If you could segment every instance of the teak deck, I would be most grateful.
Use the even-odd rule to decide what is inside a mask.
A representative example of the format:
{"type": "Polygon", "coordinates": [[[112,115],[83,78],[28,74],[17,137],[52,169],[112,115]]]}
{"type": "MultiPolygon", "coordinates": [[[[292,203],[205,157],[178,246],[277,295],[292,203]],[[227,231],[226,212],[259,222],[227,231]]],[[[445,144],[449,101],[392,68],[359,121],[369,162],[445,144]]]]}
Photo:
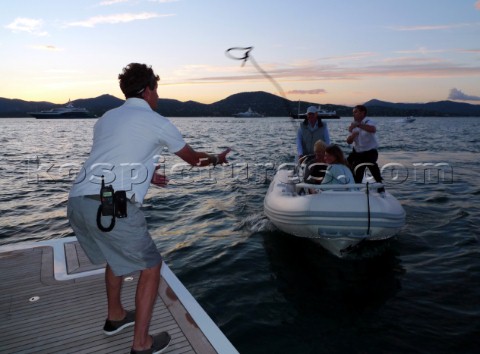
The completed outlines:
{"type": "MultiPolygon", "coordinates": [[[[105,336],[102,330],[106,316],[106,302],[103,267],[95,267],[88,260],[75,238],[57,240],[54,248],[46,242],[30,244],[28,248],[10,247],[0,247],[0,353],[129,353],[133,335],[133,327],[127,328],[114,336],[105,336]],[[65,253],[58,255],[60,249],[65,253]]],[[[233,346],[173,274],[165,263],[161,272],[162,276],[150,329],[153,334],[167,330],[173,339],[165,353],[206,353],[238,353],[233,346]]],[[[122,296],[126,309],[133,309],[138,272],[124,278],[124,283],[122,296]]]]}

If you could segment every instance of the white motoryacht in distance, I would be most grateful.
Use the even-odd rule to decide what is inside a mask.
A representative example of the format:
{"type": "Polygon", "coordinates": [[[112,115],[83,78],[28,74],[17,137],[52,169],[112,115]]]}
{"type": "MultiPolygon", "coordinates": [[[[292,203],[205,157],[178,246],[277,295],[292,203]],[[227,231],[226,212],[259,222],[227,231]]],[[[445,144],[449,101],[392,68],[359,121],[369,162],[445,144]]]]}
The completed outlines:
{"type": "Polygon", "coordinates": [[[263,115],[259,113],[254,111],[249,107],[249,109],[245,112],[244,112],[233,114],[234,117],[245,118],[254,118],[263,117],[263,115]]]}
{"type": "Polygon", "coordinates": [[[49,110],[44,110],[37,112],[28,112],[28,114],[38,119],[54,119],[75,118],[96,118],[96,116],[88,111],[86,108],[78,108],[74,107],[70,100],[65,107],[54,108],[49,110]]]}
{"type": "MultiPolygon", "coordinates": [[[[317,113],[319,118],[326,119],[336,119],[340,118],[340,117],[336,112],[335,110],[330,111],[322,109],[319,105],[318,108],[317,113]]],[[[306,119],[307,117],[306,113],[302,113],[294,114],[292,112],[291,117],[294,119],[306,119]]]]}

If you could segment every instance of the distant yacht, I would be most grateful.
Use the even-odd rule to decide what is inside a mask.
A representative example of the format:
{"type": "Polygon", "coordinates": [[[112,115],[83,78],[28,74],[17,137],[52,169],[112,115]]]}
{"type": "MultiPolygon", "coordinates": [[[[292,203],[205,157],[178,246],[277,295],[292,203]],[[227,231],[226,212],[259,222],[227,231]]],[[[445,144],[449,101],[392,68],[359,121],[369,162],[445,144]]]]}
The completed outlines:
{"type": "Polygon", "coordinates": [[[245,112],[244,112],[233,114],[234,117],[245,118],[250,118],[263,117],[263,115],[258,113],[254,111],[250,108],[245,112]]]}
{"type": "Polygon", "coordinates": [[[411,116],[407,117],[406,117],[398,119],[395,120],[396,123],[413,123],[416,119],[415,117],[411,116]]]}
{"type": "MultiPolygon", "coordinates": [[[[336,111],[335,110],[331,111],[325,110],[320,107],[322,106],[318,106],[318,111],[317,111],[319,119],[320,118],[333,119],[337,119],[341,117],[336,113],[336,111]]],[[[291,117],[295,119],[304,119],[308,116],[304,113],[302,114],[298,113],[300,114],[291,114],[291,117]]]]}
{"type": "Polygon", "coordinates": [[[43,110],[39,112],[26,112],[30,115],[38,119],[53,119],[74,118],[96,118],[96,116],[88,111],[86,108],[78,108],[74,107],[70,101],[70,99],[65,107],[55,108],[48,110],[43,110]]]}

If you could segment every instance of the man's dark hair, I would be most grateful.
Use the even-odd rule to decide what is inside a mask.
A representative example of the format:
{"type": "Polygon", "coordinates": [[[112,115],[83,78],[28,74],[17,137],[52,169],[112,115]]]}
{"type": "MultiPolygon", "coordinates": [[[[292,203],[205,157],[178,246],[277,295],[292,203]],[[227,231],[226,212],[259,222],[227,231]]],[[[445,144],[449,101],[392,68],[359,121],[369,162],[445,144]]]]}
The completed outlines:
{"type": "Polygon", "coordinates": [[[160,80],[159,76],[154,74],[152,67],[144,64],[134,63],[130,63],[123,69],[121,74],[119,74],[118,78],[120,82],[120,87],[126,98],[136,97],[141,99],[142,94],[146,87],[148,87],[152,90],[155,89],[156,83],[160,80]]]}
{"type": "Polygon", "coordinates": [[[353,108],[355,109],[359,110],[357,111],[364,112],[366,116],[367,113],[367,109],[366,106],[362,105],[357,105],[353,108]]]}

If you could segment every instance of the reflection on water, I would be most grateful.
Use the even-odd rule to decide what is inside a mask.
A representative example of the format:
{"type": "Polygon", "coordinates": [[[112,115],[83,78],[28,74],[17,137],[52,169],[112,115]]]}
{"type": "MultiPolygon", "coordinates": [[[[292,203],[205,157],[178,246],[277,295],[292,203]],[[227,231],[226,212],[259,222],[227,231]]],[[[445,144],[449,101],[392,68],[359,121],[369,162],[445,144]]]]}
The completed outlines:
{"type": "Polygon", "coordinates": [[[401,287],[399,277],[403,272],[400,262],[391,251],[387,250],[377,257],[360,258],[355,260],[344,260],[330,255],[310,240],[300,239],[277,232],[264,235],[264,244],[270,263],[271,268],[276,277],[278,288],[300,312],[309,312],[313,310],[326,317],[336,317],[343,312],[350,315],[363,312],[368,309],[379,307],[401,287]],[[319,308],[314,309],[309,306],[313,303],[319,308]],[[304,308],[307,303],[309,308],[304,308]]]}

